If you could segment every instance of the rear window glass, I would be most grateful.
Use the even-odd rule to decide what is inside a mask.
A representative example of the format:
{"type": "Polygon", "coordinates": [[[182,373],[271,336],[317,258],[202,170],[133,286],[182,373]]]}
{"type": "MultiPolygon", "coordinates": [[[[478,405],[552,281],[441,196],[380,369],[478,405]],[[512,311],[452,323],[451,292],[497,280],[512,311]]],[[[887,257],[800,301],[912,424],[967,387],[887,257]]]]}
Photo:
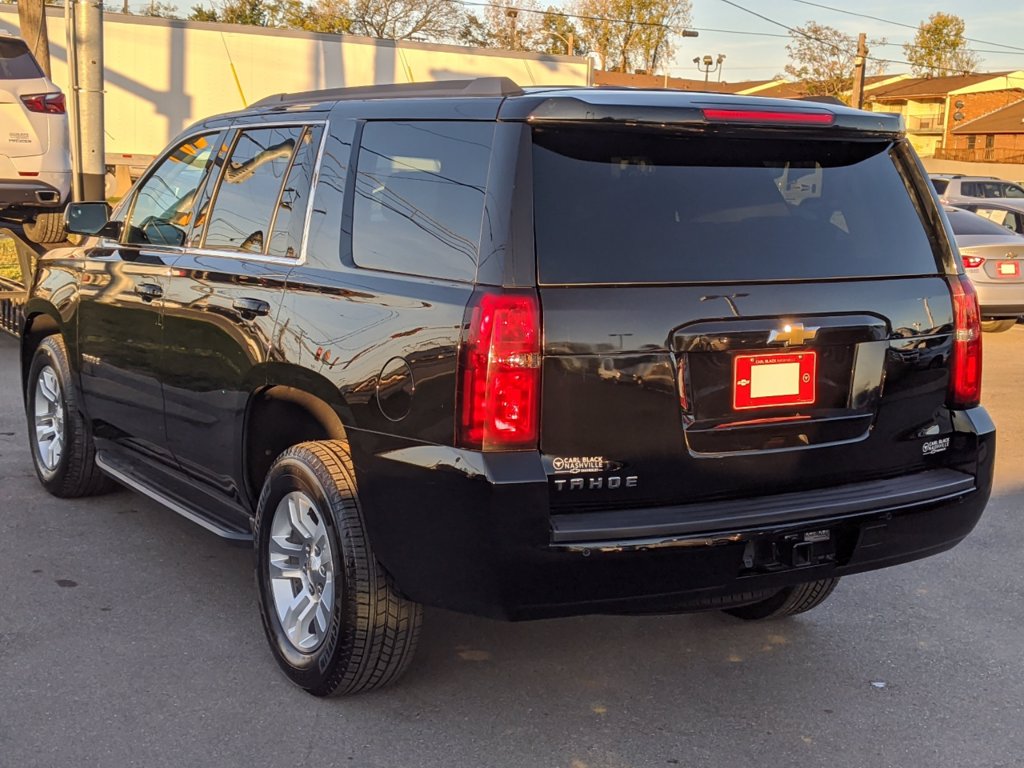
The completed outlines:
{"type": "Polygon", "coordinates": [[[545,284],[600,283],[653,283],[785,280],[932,274],[939,272],[926,232],[885,143],[671,136],[652,133],[541,128],[534,131],[535,230],[540,281],[545,284]]]}
{"type": "Polygon", "coordinates": [[[23,41],[11,39],[0,39],[0,80],[39,78],[43,77],[43,72],[29,51],[27,46],[23,41]]]}
{"type": "Polygon", "coordinates": [[[365,125],[358,159],[352,242],[354,262],[361,267],[468,282],[475,278],[494,123],[487,122],[380,122],[365,125]]]}
{"type": "Polygon", "coordinates": [[[939,179],[932,179],[931,182],[934,188],[939,195],[943,194],[946,190],[949,184],[949,180],[939,179]]]}
{"type": "Polygon", "coordinates": [[[1004,237],[1012,234],[1007,228],[969,211],[958,210],[956,211],[947,211],[947,215],[955,235],[992,235],[1004,237]]]}

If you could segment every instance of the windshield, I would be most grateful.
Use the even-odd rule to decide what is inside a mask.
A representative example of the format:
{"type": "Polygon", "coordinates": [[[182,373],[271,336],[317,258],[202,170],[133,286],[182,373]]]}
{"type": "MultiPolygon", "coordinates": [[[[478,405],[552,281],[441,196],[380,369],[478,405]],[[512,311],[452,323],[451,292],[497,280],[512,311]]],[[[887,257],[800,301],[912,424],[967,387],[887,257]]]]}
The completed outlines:
{"type": "Polygon", "coordinates": [[[536,128],[533,152],[535,227],[539,274],[542,284],[724,282],[934,274],[939,271],[926,232],[885,141],[857,142],[809,139],[741,138],[585,129],[536,128]]]}

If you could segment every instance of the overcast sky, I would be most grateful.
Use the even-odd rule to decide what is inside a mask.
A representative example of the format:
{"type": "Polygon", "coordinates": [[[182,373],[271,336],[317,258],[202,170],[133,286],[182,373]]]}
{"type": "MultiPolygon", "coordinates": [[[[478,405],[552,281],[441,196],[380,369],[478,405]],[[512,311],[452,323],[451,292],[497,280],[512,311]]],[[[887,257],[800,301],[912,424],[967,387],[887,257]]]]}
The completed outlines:
{"type": "MultiPolygon", "coordinates": [[[[671,75],[698,78],[703,76],[691,61],[696,56],[726,54],[722,74],[725,81],[769,78],[781,72],[788,61],[785,46],[789,39],[786,30],[720,0],[693,0],[692,26],[700,30],[700,37],[681,39],[671,75]],[[768,37],[709,31],[711,29],[778,34],[784,37],[768,37]]],[[[958,0],[937,6],[934,1],[910,0],[882,2],[878,0],[822,0],[819,4],[915,26],[937,10],[959,15],[966,21],[966,36],[987,42],[971,42],[982,60],[980,71],[1024,69],[1024,7],[1016,0],[958,0]],[[990,43],[999,43],[1017,47],[1016,52],[990,43]]],[[[888,59],[904,60],[902,44],[913,38],[914,30],[887,23],[829,10],[792,0],[736,0],[737,4],[790,27],[802,25],[810,20],[830,25],[854,36],[859,32],[866,32],[869,38],[887,38],[890,45],[873,47],[870,55],[888,59]]],[[[905,64],[892,63],[887,71],[893,73],[909,70],[905,64]]]]}

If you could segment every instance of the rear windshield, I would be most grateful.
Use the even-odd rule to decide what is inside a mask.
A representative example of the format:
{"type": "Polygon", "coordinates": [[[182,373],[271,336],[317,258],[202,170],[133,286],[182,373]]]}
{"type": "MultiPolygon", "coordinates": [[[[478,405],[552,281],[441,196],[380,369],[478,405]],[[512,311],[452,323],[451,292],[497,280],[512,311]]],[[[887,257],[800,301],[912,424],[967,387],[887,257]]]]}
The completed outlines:
{"type": "Polygon", "coordinates": [[[961,210],[947,210],[947,215],[955,235],[993,235],[1003,237],[1011,237],[1014,233],[1006,227],[989,220],[972,212],[961,210]]]}
{"type": "Polygon", "coordinates": [[[886,142],[859,142],[671,136],[656,133],[536,128],[533,153],[536,247],[541,284],[722,282],[813,279],[930,274],[939,272],[928,238],[886,142]]]}
{"type": "Polygon", "coordinates": [[[22,40],[0,38],[0,80],[23,79],[39,78],[43,77],[43,72],[29,51],[26,44],[22,40]]]}

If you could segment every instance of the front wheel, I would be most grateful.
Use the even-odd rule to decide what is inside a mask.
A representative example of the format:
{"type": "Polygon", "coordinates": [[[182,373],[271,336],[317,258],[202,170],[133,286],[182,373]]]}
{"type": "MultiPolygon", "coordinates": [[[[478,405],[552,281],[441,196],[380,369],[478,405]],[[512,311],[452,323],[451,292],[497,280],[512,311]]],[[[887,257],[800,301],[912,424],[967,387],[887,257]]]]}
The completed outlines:
{"type": "Polygon", "coordinates": [[[263,625],[277,663],[291,680],[314,696],[350,694],[382,687],[400,677],[412,660],[421,623],[421,606],[400,596],[393,581],[373,555],[356,494],[355,476],[346,443],[335,441],[302,443],[284,452],[271,466],[258,504],[255,532],[257,581],[263,625]]]}
{"type": "Polygon", "coordinates": [[[47,491],[58,497],[71,498],[98,494],[112,489],[115,485],[95,465],[95,449],[89,424],[81,414],[64,341],[58,334],[43,339],[35,350],[29,370],[25,399],[30,443],[37,476],[47,491]]]}
{"type": "Polygon", "coordinates": [[[736,617],[749,621],[774,619],[794,615],[808,611],[818,606],[829,597],[839,582],[838,577],[816,581],[782,589],[770,598],[739,607],[726,609],[725,612],[736,617]]]}

